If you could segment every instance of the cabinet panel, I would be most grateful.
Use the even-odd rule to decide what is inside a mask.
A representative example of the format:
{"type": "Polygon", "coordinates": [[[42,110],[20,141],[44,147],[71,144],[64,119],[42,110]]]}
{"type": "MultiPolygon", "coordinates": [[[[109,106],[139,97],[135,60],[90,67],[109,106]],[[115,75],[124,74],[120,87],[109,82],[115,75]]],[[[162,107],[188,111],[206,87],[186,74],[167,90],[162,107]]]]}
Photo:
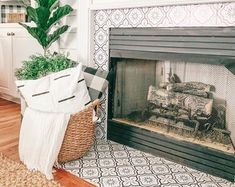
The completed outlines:
{"type": "Polygon", "coordinates": [[[11,52],[12,54],[11,45],[11,37],[4,35],[6,36],[0,34],[0,92],[6,94],[10,92],[10,85],[12,73],[12,58],[11,52]]]}
{"type": "MultiPolygon", "coordinates": [[[[13,37],[12,38],[12,49],[13,53],[12,54],[12,59],[13,63],[12,65],[13,71],[14,73],[16,69],[21,67],[23,61],[28,59],[31,55],[38,53],[43,53],[43,51],[41,47],[34,38],[30,37],[17,36],[17,35],[13,37]]],[[[12,93],[14,97],[18,97],[18,95],[16,91],[15,80],[15,76],[13,75],[12,87],[13,93],[12,93]]]]}
{"type": "Polygon", "coordinates": [[[27,60],[31,55],[39,53],[43,53],[43,51],[41,47],[37,42],[35,39],[26,37],[13,37],[12,40],[13,58],[13,69],[15,69],[21,67],[22,63],[22,61],[27,60]]]}

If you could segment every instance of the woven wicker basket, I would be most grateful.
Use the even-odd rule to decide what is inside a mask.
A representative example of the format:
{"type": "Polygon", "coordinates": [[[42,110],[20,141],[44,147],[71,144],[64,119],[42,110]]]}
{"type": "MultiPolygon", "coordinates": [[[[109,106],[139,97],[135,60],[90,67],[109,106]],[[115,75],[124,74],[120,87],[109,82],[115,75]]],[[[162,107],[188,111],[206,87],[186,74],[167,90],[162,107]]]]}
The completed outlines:
{"type": "Polygon", "coordinates": [[[58,162],[61,163],[67,162],[73,160],[81,158],[89,149],[92,146],[94,138],[95,132],[95,124],[93,121],[93,112],[95,107],[98,107],[99,103],[99,100],[96,100],[88,106],[82,111],[78,113],[71,116],[65,135],[60,152],[58,156],[58,162]]]}
{"type": "MultiPolygon", "coordinates": [[[[94,138],[95,132],[95,124],[93,121],[93,114],[94,108],[98,109],[99,104],[99,100],[97,99],[86,107],[86,108],[78,113],[71,115],[68,126],[67,127],[64,138],[59,155],[58,156],[58,161],[59,163],[63,163],[81,158],[89,149],[92,146],[94,138]]],[[[27,105],[23,97],[21,97],[21,108],[22,116],[27,105]]]]}

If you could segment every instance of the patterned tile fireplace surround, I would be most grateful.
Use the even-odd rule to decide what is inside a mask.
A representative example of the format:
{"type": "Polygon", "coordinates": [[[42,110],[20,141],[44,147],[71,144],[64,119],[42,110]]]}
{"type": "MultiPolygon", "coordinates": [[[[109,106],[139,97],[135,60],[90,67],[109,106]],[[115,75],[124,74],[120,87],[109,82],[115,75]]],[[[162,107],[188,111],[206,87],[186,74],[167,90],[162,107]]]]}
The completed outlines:
{"type": "MultiPolygon", "coordinates": [[[[103,99],[101,106],[101,123],[98,124],[96,131],[97,139],[95,144],[88,154],[80,160],[65,164],[64,167],[75,174],[84,178],[101,187],[141,186],[193,187],[235,187],[235,184],[231,183],[227,181],[189,168],[143,152],[128,147],[114,142],[105,140],[107,133],[107,99],[103,99]]],[[[122,9],[102,10],[95,11],[94,17],[95,23],[94,48],[94,59],[96,66],[101,69],[107,70],[109,63],[109,28],[120,27],[166,27],[211,26],[235,26],[235,3],[217,3],[215,4],[185,5],[177,6],[170,6],[122,9]]],[[[197,79],[203,74],[207,74],[206,81],[211,84],[215,84],[212,80],[220,74],[220,79],[226,81],[227,85],[220,82],[216,83],[221,88],[216,91],[215,95],[225,99],[234,92],[235,84],[235,77],[225,68],[221,66],[199,64],[195,65],[191,63],[186,63],[180,62],[178,67],[172,66],[176,72],[180,74],[180,68],[187,66],[188,70],[192,70],[191,77],[192,80],[203,81],[197,79]],[[198,73],[198,69],[203,70],[202,74],[198,73]]],[[[227,115],[231,125],[230,129],[235,129],[235,113],[227,115]]],[[[227,105],[228,110],[235,109],[233,105],[227,105]]],[[[228,98],[233,101],[235,98],[228,98]]]]}
{"type": "MultiPolygon", "coordinates": [[[[235,2],[233,3],[209,4],[174,6],[153,7],[145,8],[124,9],[104,10],[95,11],[95,34],[94,38],[95,44],[94,48],[95,48],[94,60],[97,67],[108,71],[109,57],[109,28],[120,27],[180,27],[219,26],[235,26],[235,2]]],[[[216,95],[227,100],[226,95],[231,95],[227,92],[233,93],[233,91],[228,88],[235,88],[235,77],[223,67],[202,65],[196,65],[188,63],[189,69],[194,70],[195,75],[194,78],[202,76],[197,74],[199,70],[209,71],[213,69],[208,79],[210,79],[208,83],[213,83],[213,76],[216,77],[219,73],[225,76],[226,81],[228,84],[226,94],[225,92],[226,88],[222,87],[217,91],[216,95]]],[[[102,121],[97,128],[97,138],[105,138],[107,126],[106,119],[106,101],[103,101],[102,108],[102,121]]],[[[231,118],[235,119],[235,114],[230,114],[231,118]]],[[[226,106],[230,107],[235,109],[235,106],[226,106]]],[[[233,123],[235,127],[235,121],[233,123]]]]}

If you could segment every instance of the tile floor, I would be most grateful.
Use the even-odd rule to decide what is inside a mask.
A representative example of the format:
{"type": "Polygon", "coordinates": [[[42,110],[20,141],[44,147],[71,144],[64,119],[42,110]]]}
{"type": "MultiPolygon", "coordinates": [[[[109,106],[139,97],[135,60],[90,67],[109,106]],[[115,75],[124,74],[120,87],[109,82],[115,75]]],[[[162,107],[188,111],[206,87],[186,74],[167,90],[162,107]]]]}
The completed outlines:
{"type": "Polygon", "coordinates": [[[85,157],[79,160],[67,163],[62,167],[78,176],[83,178],[100,187],[143,187],[147,186],[156,187],[228,187],[235,187],[235,184],[229,182],[223,179],[206,174],[162,158],[154,156],[120,144],[110,141],[99,140],[95,144],[85,157]]]}

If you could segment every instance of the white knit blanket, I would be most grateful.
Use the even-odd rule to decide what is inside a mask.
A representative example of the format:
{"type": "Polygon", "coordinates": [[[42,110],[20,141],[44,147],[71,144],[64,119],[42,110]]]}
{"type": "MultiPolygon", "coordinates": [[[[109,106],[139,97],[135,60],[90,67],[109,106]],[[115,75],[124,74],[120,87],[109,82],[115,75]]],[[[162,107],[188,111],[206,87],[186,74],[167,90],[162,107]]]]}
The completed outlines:
{"type": "Polygon", "coordinates": [[[65,70],[45,77],[37,80],[16,81],[17,86],[27,103],[28,107],[25,111],[20,132],[19,153],[21,161],[31,170],[38,170],[45,174],[48,179],[53,179],[52,170],[53,166],[56,160],[61,147],[69,119],[71,114],[81,111],[90,101],[89,94],[85,83],[81,66],[78,67],[65,70]]]}

